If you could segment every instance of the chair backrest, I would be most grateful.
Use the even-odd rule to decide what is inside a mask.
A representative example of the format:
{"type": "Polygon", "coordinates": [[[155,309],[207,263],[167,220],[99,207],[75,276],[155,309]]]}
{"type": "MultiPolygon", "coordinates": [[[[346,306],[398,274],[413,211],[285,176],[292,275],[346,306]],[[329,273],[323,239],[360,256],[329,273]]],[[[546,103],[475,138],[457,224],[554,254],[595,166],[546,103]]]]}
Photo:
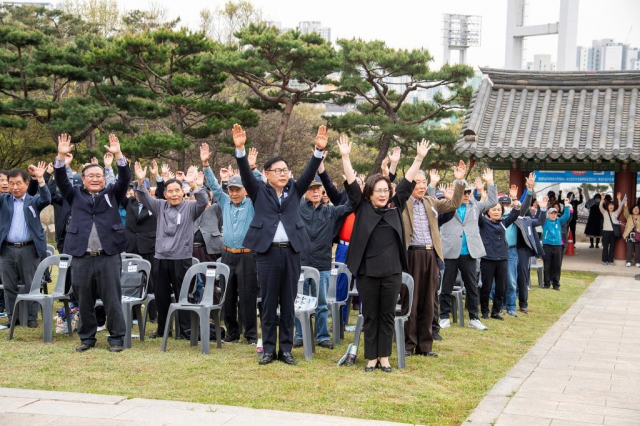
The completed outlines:
{"type": "Polygon", "coordinates": [[[403,271],[402,276],[402,285],[407,286],[407,291],[409,298],[408,310],[405,315],[398,316],[404,320],[408,319],[412,309],[413,299],[414,282],[413,277],[409,274],[403,271]]]}
{"type": "Polygon", "coordinates": [[[52,255],[42,260],[36,269],[29,294],[33,295],[36,294],[40,294],[41,285],[45,272],[51,267],[58,267],[59,270],[55,288],[51,295],[54,296],[66,295],[65,288],[68,277],[70,264],[71,266],[72,256],[62,254],[60,255],[52,255]]]}
{"type": "Polygon", "coordinates": [[[47,256],[51,256],[55,254],[55,247],[53,245],[49,245],[48,243],[46,251],[47,252],[47,256]]]}
{"type": "Polygon", "coordinates": [[[226,285],[228,281],[230,270],[228,266],[222,263],[216,262],[204,262],[195,264],[189,268],[183,280],[179,301],[180,304],[191,304],[188,300],[190,283],[197,274],[202,274],[205,278],[205,284],[202,298],[199,305],[214,305],[214,289],[216,280],[220,281],[221,295],[220,302],[216,305],[223,305],[226,293],[226,285]]]}
{"type": "Polygon", "coordinates": [[[142,259],[142,256],[132,253],[121,253],[121,258],[122,260],[129,259],[142,259]]]}
{"type": "Polygon", "coordinates": [[[197,258],[193,257],[192,258],[192,266],[200,263],[200,262],[197,258]]]}
{"type": "Polygon", "coordinates": [[[309,295],[304,295],[304,282],[307,280],[313,280],[315,283],[315,288],[319,289],[320,281],[320,272],[315,268],[306,266],[302,266],[298,283],[298,287],[296,299],[294,302],[294,308],[296,311],[303,310],[315,310],[318,303],[318,297],[317,290],[315,295],[311,295],[311,286],[309,286],[309,295]]]}
{"type": "Polygon", "coordinates": [[[531,268],[535,269],[538,268],[537,258],[535,256],[531,256],[533,257],[530,257],[530,270],[531,268]]]}
{"type": "MultiPolygon", "coordinates": [[[[319,271],[315,268],[306,266],[302,266],[300,275],[298,283],[298,287],[297,294],[303,294],[304,281],[310,279],[314,281],[316,285],[316,289],[320,283],[320,275],[319,271]]],[[[316,295],[313,297],[317,297],[317,293],[316,295]]]]}
{"type": "Polygon", "coordinates": [[[332,268],[330,272],[329,282],[327,290],[327,300],[334,300],[337,302],[343,302],[347,300],[348,296],[348,291],[345,293],[345,297],[340,300],[337,300],[337,285],[338,277],[343,274],[346,276],[348,285],[349,287],[352,280],[352,274],[344,263],[338,262],[332,262],[332,268]]]}
{"type": "Polygon", "coordinates": [[[145,299],[146,298],[151,269],[151,263],[143,259],[133,258],[123,259],[121,261],[121,283],[122,295],[125,296],[145,299]]]}

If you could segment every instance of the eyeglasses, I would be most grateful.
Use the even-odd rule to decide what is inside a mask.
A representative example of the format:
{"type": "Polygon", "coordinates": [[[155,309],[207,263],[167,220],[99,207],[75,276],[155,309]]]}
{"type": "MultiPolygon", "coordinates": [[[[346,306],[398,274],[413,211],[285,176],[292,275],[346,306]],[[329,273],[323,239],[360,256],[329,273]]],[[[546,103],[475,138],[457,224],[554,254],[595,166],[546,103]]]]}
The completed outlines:
{"type": "Polygon", "coordinates": [[[374,193],[379,194],[388,194],[390,192],[389,189],[386,189],[382,188],[384,189],[379,189],[373,190],[374,193]]]}
{"type": "Polygon", "coordinates": [[[103,178],[105,176],[103,175],[90,174],[88,175],[82,175],[85,177],[90,180],[98,180],[103,178]]]}
{"type": "Polygon", "coordinates": [[[278,168],[274,169],[271,169],[266,171],[273,172],[279,175],[284,175],[289,173],[289,169],[285,168],[278,168]]]}

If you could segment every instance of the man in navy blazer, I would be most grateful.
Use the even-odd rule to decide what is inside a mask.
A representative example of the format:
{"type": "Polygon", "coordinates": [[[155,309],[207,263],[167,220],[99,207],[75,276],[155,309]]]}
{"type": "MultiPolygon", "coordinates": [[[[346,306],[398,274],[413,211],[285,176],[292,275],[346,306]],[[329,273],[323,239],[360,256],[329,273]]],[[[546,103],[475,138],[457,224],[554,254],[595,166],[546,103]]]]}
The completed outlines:
{"type": "Polygon", "coordinates": [[[293,343],[294,305],[300,273],[300,252],[309,247],[310,241],[300,214],[300,201],[312,182],[323,158],[323,152],[327,143],[327,131],[325,126],[320,126],[316,138],[314,155],[297,181],[290,178],[290,171],[287,162],[279,156],[264,163],[266,183],[256,180],[251,171],[245,150],[246,134],[237,123],[232,130],[237,162],[243,184],[255,208],[255,214],[244,240],[243,245],[257,253],[257,265],[262,303],[262,333],[264,353],[259,365],[269,364],[276,358],[277,308],[280,304],[279,347],[278,358],[291,366],[296,363],[291,353],[293,343]]]}
{"type": "Polygon", "coordinates": [[[121,287],[120,283],[121,261],[120,254],[127,249],[127,240],[119,212],[119,207],[126,195],[131,177],[131,172],[128,164],[120,149],[120,143],[115,135],[109,135],[110,144],[104,147],[115,157],[118,170],[118,177],[115,184],[106,186],[105,170],[98,164],[87,164],[82,171],[83,186],[79,187],[72,185],[67,176],[65,168],[65,155],[73,149],[70,136],[63,134],[58,138],[58,156],[56,157],[54,174],[61,193],[71,207],[71,220],[68,226],[63,252],[74,257],[71,270],[73,292],[79,302],[80,323],[78,327],[78,334],[82,343],[75,349],[80,352],[85,351],[95,346],[97,326],[95,307],[97,295],[102,300],[107,318],[108,340],[111,352],[119,352],[123,350],[123,340],[125,333],[125,326],[121,303],[121,287]]]}
{"type": "MultiPolygon", "coordinates": [[[[46,256],[47,243],[45,233],[40,221],[40,212],[51,203],[51,195],[43,177],[47,164],[41,161],[38,166],[30,165],[29,169],[32,179],[37,180],[39,194],[31,196],[27,193],[28,183],[28,174],[20,169],[8,173],[9,193],[0,194],[0,266],[7,312],[10,321],[11,320],[19,283],[24,283],[28,293],[31,287],[34,275],[40,260],[46,256]]],[[[21,326],[37,327],[38,304],[31,302],[28,306],[28,323],[21,326]]]]}

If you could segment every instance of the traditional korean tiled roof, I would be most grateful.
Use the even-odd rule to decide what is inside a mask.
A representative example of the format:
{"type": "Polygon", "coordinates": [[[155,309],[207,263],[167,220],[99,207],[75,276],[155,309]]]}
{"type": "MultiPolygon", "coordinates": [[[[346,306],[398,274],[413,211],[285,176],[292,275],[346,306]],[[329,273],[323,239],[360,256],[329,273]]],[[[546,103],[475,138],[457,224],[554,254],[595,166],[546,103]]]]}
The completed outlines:
{"type": "Polygon", "coordinates": [[[490,69],[480,69],[487,77],[473,96],[455,151],[461,155],[499,159],[607,160],[640,161],[640,100],[637,92],[640,87],[640,71],[570,72],[540,72],[490,69]]]}

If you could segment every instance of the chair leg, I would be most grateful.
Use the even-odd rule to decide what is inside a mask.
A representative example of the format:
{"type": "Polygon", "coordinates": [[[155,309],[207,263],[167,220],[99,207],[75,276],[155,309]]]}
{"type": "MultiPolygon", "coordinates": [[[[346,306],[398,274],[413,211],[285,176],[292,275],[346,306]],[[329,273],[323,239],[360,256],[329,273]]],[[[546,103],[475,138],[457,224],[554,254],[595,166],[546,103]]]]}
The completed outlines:
{"type": "Polygon", "coordinates": [[[543,270],[542,268],[538,268],[537,271],[538,279],[538,283],[540,288],[544,288],[543,270]]]}
{"type": "Polygon", "coordinates": [[[310,320],[310,316],[303,314],[297,319],[300,319],[303,344],[304,355],[306,360],[311,360],[313,357],[313,351],[311,347],[311,340],[313,337],[311,331],[310,320]]]}
{"type": "Polygon", "coordinates": [[[13,334],[15,329],[16,323],[18,317],[17,315],[19,307],[21,301],[18,295],[18,298],[15,303],[14,306],[13,314],[11,320],[10,329],[8,337],[8,340],[11,340],[13,338],[13,334]]]}
{"type": "Polygon", "coordinates": [[[360,338],[363,326],[364,320],[363,315],[359,314],[357,318],[356,325],[354,340],[354,345],[357,346],[359,345],[360,338]]]}
{"type": "Polygon", "coordinates": [[[168,335],[169,335],[169,331],[171,330],[171,320],[172,318],[175,314],[175,308],[171,307],[170,306],[167,316],[163,338],[161,347],[161,351],[166,352],[168,335]]]}
{"type": "Polygon", "coordinates": [[[401,318],[397,318],[394,322],[395,333],[398,362],[398,369],[405,369],[405,345],[404,326],[404,322],[401,318]]]}
{"type": "Polygon", "coordinates": [[[217,348],[222,348],[221,324],[222,310],[217,310],[216,313],[217,313],[215,325],[216,335],[216,342],[217,348]]]}
{"type": "Polygon", "coordinates": [[[346,312],[346,321],[345,325],[349,325],[351,307],[352,305],[352,296],[348,296],[347,301],[345,306],[346,312]]]}
{"type": "MultiPolygon", "coordinates": [[[[53,309],[53,299],[48,298],[41,301],[40,304],[42,308],[42,312],[43,320],[42,319],[43,327],[43,337],[44,343],[52,343],[52,327],[53,317],[52,313],[53,309]]],[[[69,321],[68,322],[68,326],[70,326],[69,321]]],[[[68,315],[67,313],[67,318],[69,318],[68,315]]]]}
{"type": "Polygon", "coordinates": [[[131,338],[132,331],[131,330],[133,325],[132,322],[132,316],[131,307],[128,302],[122,301],[122,309],[125,325],[124,347],[125,348],[130,349],[132,345],[131,338]]]}
{"type": "Polygon", "coordinates": [[[455,292],[452,292],[451,297],[453,297],[455,299],[453,304],[452,305],[452,313],[453,321],[454,323],[458,322],[458,311],[457,296],[457,292],[453,291],[455,292]]]}
{"type": "Polygon", "coordinates": [[[198,313],[199,319],[200,324],[199,325],[200,330],[201,346],[201,354],[210,354],[210,340],[209,311],[203,309],[203,312],[198,313]]]}
{"type": "Polygon", "coordinates": [[[140,341],[144,341],[145,335],[145,324],[143,319],[142,312],[141,304],[137,304],[132,307],[132,309],[136,319],[138,321],[139,337],[140,341]]]}
{"type": "MultiPolygon", "coordinates": [[[[73,328],[71,318],[71,313],[68,300],[63,300],[67,322],[68,333],[70,337],[73,337],[73,328]]],[[[52,312],[51,311],[50,316],[52,316],[52,312]]]]}
{"type": "Polygon", "coordinates": [[[463,300],[463,296],[462,292],[460,292],[457,299],[459,316],[459,325],[464,328],[465,324],[465,317],[463,300]]]}
{"type": "Polygon", "coordinates": [[[338,345],[340,342],[341,322],[342,324],[341,317],[341,306],[337,303],[332,303],[330,306],[332,318],[333,340],[333,345],[338,345]]]}

